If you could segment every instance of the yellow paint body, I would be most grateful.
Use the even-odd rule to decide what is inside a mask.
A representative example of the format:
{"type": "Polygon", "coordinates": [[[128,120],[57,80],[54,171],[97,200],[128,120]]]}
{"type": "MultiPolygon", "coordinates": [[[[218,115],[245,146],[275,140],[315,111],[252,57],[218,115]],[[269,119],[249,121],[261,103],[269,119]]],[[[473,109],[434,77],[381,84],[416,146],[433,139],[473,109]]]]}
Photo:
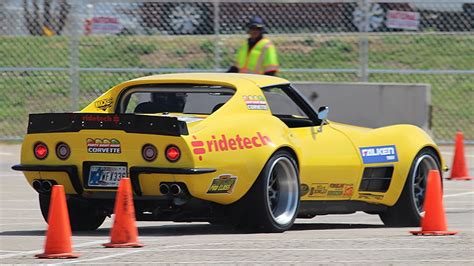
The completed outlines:
{"type": "MultiPolygon", "coordinates": [[[[363,128],[331,122],[322,127],[322,132],[318,132],[319,126],[296,128],[289,128],[279,119],[271,114],[270,110],[248,110],[242,96],[251,95],[264,96],[260,88],[273,85],[290,84],[287,80],[271,76],[238,74],[211,74],[181,74],[157,75],[136,79],[117,85],[102,95],[80,112],[87,113],[114,113],[119,95],[127,87],[145,84],[194,84],[219,85],[234,88],[236,92],[225,105],[205,119],[187,124],[189,134],[178,137],[148,134],[127,133],[120,130],[82,130],[78,132],[28,134],[23,141],[21,161],[21,165],[77,165],[81,182],[83,182],[82,165],[84,161],[114,162],[126,162],[129,166],[180,168],[215,168],[216,172],[197,175],[171,174],[140,174],[139,179],[143,196],[161,196],[159,189],[160,182],[184,182],[193,197],[222,204],[231,204],[244,196],[258,177],[265,164],[274,152],[285,147],[295,152],[300,172],[300,183],[315,189],[318,185],[327,188],[331,184],[344,184],[352,188],[352,192],[345,195],[331,196],[332,195],[319,196],[309,193],[302,195],[301,200],[356,200],[393,206],[400,195],[413,160],[418,152],[425,147],[431,147],[439,153],[437,146],[423,130],[411,125],[397,125],[375,129],[363,128]],[[376,196],[362,197],[358,191],[364,167],[358,147],[379,146],[395,145],[398,153],[398,162],[389,163],[395,167],[390,187],[386,193],[369,193],[376,196]],[[121,154],[96,153],[88,153],[86,147],[86,138],[114,138],[121,142],[121,154]],[[214,178],[226,174],[236,176],[237,180],[231,193],[207,194],[214,178]],[[147,162],[142,157],[141,151],[143,144],[151,143],[157,147],[159,155],[155,161],[147,162]],[[177,145],[182,151],[181,159],[174,163],[165,160],[164,151],[169,144],[177,145]],[[70,145],[72,149],[71,156],[66,160],[59,160],[54,153],[54,147],[61,141],[70,145]],[[33,153],[33,145],[39,141],[43,142],[51,149],[48,157],[43,160],[36,159],[33,153]],[[218,141],[225,137],[229,145],[229,139],[246,138],[251,142],[241,143],[242,149],[236,142],[232,151],[229,146],[226,151],[220,150],[218,141]],[[194,154],[192,141],[202,141],[206,150],[204,154],[194,154]]],[[[29,184],[35,179],[52,179],[64,186],[67,194],[76,194],[66,173],[58,172],[24,172],[29,184]]],[[[84,189],[84,194],[92,194],[110,190],[111,189],[84,189]]],[[[370,164],[373,168],[388,163],[370,164]]]]}

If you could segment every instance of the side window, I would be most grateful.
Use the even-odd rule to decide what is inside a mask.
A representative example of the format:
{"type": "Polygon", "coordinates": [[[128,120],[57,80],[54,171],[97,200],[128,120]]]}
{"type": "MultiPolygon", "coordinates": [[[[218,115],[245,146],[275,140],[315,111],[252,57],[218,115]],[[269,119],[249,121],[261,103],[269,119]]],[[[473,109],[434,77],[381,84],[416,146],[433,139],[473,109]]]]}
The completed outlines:
{"type": "Polygon", "coordinates": [[[302,127],[307,127],[314,126],[314,124],[308,116],[288,94],[280,87],[267,87],[262,89],[268,104],[273,115],[277,117],[284,122],[287,126],[291,128],[302,127]]]}
{"type": "Polygon", "coordinates": [[[288,116],[304,118],[309,118],[298,106],[283,90],[282,88],[276,87],[272,87],[270,88],[265,88],[263,91],[273,115],[278,116],[288,116]]]}

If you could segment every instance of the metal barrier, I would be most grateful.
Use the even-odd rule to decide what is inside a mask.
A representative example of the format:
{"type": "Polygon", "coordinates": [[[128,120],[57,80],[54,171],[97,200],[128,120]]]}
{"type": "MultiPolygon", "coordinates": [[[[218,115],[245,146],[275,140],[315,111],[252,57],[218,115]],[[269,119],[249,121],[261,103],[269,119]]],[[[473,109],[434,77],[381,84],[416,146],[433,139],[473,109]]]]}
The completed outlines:
{"type": "Polygon", "coordinates": [[[396,124],[413,124],[431,133],[431,89],[429,85],[425,84],[370,83],[336,83],[298,82],[293,84],[312,104],[316,111],[320,106],[328,106],[330,111],[329,119],[333,121],[343,123],[365,127],[376,128],[396,124]]]}
{"type": "Polygon", "coordinates": [[[281,68],[279,75],[293,81],[426,83],[432,86],[432,131],[437,142],[451,142],[456,130],[463,130],[467,141],[474,142],[474,30],[474,1],[414,0],[410,1],[392,0],[379,1],[373,0],[277,0],[195,1],[89,0],[5,0],[0,3],[0,139],[21,139],[24,135],[28,113],[77,111],[114,84],[128,79],[153,73],[226,71],[233,62],[235,51],[245,39],[245,24],[253,15],[260,15],[265,20],[269,37],[277,47],[281,68]]]}

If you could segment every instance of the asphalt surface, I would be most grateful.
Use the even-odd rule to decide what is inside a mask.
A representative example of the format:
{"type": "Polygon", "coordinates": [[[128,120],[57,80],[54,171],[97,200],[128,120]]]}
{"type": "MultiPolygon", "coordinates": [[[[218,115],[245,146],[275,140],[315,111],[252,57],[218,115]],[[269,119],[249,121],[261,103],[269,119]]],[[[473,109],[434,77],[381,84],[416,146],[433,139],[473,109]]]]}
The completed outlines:
{"type": "MultiPolygon", "coordinates": [[[[146,245],[142,248],[118,249],[106,249],[100,245],[109,241],[109,232],[112,220],[108,218],[98,231],[83,233],[74,233],[73,238],[73,250],[81,255],[78,259],[42,260],[34,258],[35,254],[42,253],[44,244],[46,224],[41,217],[37,200],[37,194],[26,182],[21,173],[10,170],[11,165],[19,162],[19,145],[0,145],[0,263],[5,264],[15,263],[24,264],[64,264],[68,263],[81,264],[238,264],[294,264],[298,265],[317,264],[388,264],[403,265],[407,264],[474,265],[474,181],[444,181],[444,203],[446,211],[449,229],[460,231],[456,236],[413,236],[407,232],[418,228],[385,228],[377,216],[360,213],[348,215],[336,215],[318,216],[310,220],[298,219],[291,230],[280,234],[243,234],[222,226],[214,226],[204,223],[138,222],[140,242],[146,245]]],[[[474,177],[474,146],[470,146],[465,148],[470,175],[474,177]]],[[[453,146],[446,146],[441,148],[447,161],[451,165],[453,151],[453,146]]]]}

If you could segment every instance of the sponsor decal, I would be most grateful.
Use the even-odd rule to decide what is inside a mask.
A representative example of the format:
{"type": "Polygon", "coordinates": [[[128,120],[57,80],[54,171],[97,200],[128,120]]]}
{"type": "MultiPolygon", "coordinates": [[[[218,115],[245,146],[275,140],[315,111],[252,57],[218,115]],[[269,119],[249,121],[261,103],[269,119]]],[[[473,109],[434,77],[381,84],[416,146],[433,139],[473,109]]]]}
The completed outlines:
{"type": "Polygon", "coordinates": [[[106,138],[102,139],[96,138],[97,139],[88,138],[86,139],[87,147],[87,152],[90,153],[113,153],[117,154],[121,153],[121,146],[120,142],[116,139],[110,139],[106,138]]]}
{"type": "Polygon", "coordinates": [[[94,17],[91,19],[87,19],[86,22],[86,35],[91,35],[89,34],[98,35],[104,35],[109,34],[113,35],[118,34],[122,31],[124,27],[120,22],[118,18],[114,17],[98,16],[100,17],[94,17]]]}
{"type": "Polygon", "coordinates": [[[369,199],[382,200],[384,197],[384,195],[367,194],[363,194],[359,193],[359,199],[369,199]]]}
{"type": "Polygon", "coordinates": [[[331,183],[313,183],[309,191],[309,197],[328,197],[349,198],[352,196],[353,192],[353,184],[331,183]]]}
{"type": "Polygon", "coordinates": [[[193,141],[190,142],[193,147],[193,153],[199,156],[199,160],[202,160],[202,156],[207,153],[224,152],[228,151],[243,150],[258,148],[264,146],[273,144],[272,143],[269,137],[259,132],[252,136],[241,136],[238,134],[233,137],[231,137],[225,134],[221,134],[220,136],[212,135],[211,139],[202,141],[198,140],[196,136],[193,136],[193,141]]]}
{"type": "Polygon", "coordinates": [[[249,110],[267,110],[268,108],[266,101],[263,95],[247,95],[242,97],[249,110]]]}
{"type": "Polygon", "coordinates": [[[98,109],[105,111],[109,108],[112,107],[113,103],[113,99],[111,96],[110,98],[100,99],[102,100],[95,101],[95,107],[98,109]]]}
{"type": "Polygon", "coordinates": [[[324,197],[327,195],[328,189],[329,184],[325,183],[315,183],[317,184],[312,184],[311,189],[310,187],[309,197],[324,197]]]}
{"type": "Polygon", "coordinates": [[[209,194],[231,194],[237,180],[237,177],[230,174],[223,174],[213,179],[209,188],[207,192],[209,194]]]}
{"type": "Polygon", "coordinates": [[[353,185],[349,184],[351,185],[345,185],[343,191],[343,196],[350,196],[348,197],[352,196],[353,192],[353,185]]]}
{"type": "Polygon", "coordinates": [[[401,29],[414,30],[418,30],[420,22],[420,13],[416,12],[399,11],[395,10],[390,10],[387,12],[386,19],[386,25],[388,28],[401,29]]]}
{"type": "Polygon", "coordinates": [[[308,194],[309,190],[309,186],[306,184],[301,184],[300,187],[300,196],[304,196],[308,194]]]}
{"type": "Polygon", "coordinates": [[[87,114],[89,115],[83,115],[81,118],[82,121],[89,122],[112,122],[116,124],[118,124],[120,121],[120,117],[117,115],[111,116],[97,115],[93,115],[87,114]]]}
{"type": "Polygon", "coordinates": [[[364,164],[379,163],[396,162],[398,161],[398,157],[395,145],[389,145],[387,146],[383,146],[363,147],[359,148],[363,161],[364,164]]]}

